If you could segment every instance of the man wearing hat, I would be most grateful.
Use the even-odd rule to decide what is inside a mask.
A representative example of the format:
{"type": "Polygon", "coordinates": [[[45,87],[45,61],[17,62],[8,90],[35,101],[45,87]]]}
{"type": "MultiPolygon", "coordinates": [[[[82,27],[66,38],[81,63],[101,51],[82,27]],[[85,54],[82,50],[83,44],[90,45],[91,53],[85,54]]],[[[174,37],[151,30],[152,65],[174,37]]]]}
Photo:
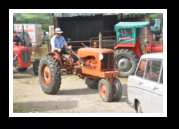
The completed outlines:
{"type": "Polygon", "coordinates": [[[63,32],[60,28],[56,28],[55,30],[55,34],[51,39],[51,43],[50,41],[51,45],[51,52],[55,51],[56,50],[60,52],[64,51],[66,49],[71,49],[71,46],[68,46],[66,41],[64,37],[61,35],[63,32]]]}

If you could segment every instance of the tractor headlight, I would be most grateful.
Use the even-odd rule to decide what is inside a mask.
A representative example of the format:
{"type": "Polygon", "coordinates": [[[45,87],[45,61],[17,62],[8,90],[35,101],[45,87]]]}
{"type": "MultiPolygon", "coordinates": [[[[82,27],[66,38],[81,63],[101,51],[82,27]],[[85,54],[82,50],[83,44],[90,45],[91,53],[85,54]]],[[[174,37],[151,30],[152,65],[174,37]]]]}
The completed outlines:
{"type": "Polygon", "coordinates": [[[99,54],[99,60],[102,60],[103,58],[103,54],[99,54]]]}

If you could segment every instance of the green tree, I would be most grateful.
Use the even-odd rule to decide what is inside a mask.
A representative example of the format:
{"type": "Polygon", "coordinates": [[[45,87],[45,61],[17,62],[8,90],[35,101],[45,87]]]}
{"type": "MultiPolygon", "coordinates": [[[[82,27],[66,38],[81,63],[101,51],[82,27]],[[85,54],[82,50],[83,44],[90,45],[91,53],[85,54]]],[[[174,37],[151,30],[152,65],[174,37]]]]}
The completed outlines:
{"type": "Polygon", "coordinates": [[[45,31],[48,31],[48,26],[53,24],[53,18],[51,14],[47,13],[18,13],[14,15],[15,17],[15,23],[19,23],[32,24],[40,24],[42,25],[42,29],[45,31]]]}

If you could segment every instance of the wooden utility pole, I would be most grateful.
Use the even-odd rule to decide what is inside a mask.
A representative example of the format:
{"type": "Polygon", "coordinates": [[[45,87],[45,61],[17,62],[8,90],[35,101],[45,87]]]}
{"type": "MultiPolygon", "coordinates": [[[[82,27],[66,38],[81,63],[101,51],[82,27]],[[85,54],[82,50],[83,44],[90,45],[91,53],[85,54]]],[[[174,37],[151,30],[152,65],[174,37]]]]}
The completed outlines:
{"type": "Polygon", "coordinates": [[[103,33],[99,32],[99,48],[102,48],[102,34],[103,33]]]}

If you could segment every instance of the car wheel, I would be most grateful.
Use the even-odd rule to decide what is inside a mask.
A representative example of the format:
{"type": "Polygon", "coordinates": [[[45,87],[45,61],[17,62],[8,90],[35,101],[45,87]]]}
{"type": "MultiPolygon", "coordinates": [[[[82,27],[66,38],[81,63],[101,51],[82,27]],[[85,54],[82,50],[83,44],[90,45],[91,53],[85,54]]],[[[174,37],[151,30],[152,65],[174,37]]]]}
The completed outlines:
{"type": "Polygon", "coordinates": [[[136,110],[137,113],[142,113],[143,111],[142,112],[142,107],[140,102],[138,102],[136,110]]]}

